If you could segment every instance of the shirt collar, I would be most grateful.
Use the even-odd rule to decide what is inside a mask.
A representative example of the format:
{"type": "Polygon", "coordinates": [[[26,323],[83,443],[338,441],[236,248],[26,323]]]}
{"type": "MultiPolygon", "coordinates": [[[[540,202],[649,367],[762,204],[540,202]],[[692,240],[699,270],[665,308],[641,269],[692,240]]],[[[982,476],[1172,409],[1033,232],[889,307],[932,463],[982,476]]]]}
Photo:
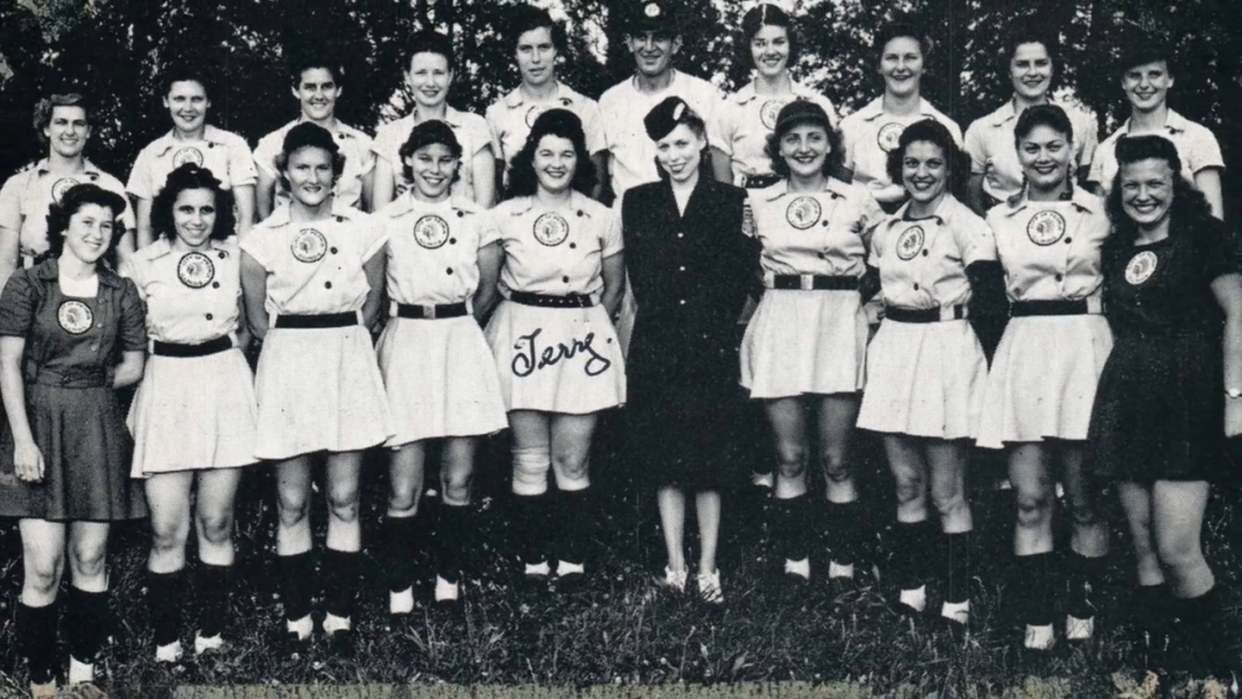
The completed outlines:
{"type": "MultiPolygon", "coordinates": [[[[83,174],[93,181],[98,179],[103,172],[87,159],[83,159],[83,174]]],[[[34,170],[39,176],[50,174],[50,166],[48,158],[44,158],[35,163],[34,170]]]]}
{"type": "MultiPolygon", "coordinates": [[[[1172,109],[1168,109],[1166,117],[1165,128],[1170,134],[1179,134],[1186,131],[1191,122],[1187,119],[1172,109]]],[[[1117,132],[1123,135],[1129,135],[1131,127],[1131,119],[1127,118],[1123,123],[1117,132]]]]}
{"type": "MultiPolygon", "coordinates": [[[[291,205],[287,202],[282,202],[265,221],[269,228],[282,227],[291,223],[291,205]]],[[[331,209],[331,217],[339,220],[351,220],[357,216],[357,210],[334,197],[331,209]]]]}
{"type": "MultiPolygon", "coordinates": [[[[551,101],[558,102],[564,107],[568,107],[573,104],[575,95],[570,89],[558,80],[555,81],[555,91],[551,101]]],[[[507,107],[514,109],[521,107],[526,101],[520,86],[504,97],[504,101],[507,107]]]]}
{"type": "MultiPolygon", "coordinates": [[[[57,258],[49,258],[33,268],[32,273],[40,280],[54,282],[58,280],[58,272],[59,266],[57,258]]],[[[97,272],[100,283],[113,288],[123,288],[124,280],[111,269],[105,265],[97,265],[97,272]]]]}
{"type": "MultiPolygon", "coordinates": [[[[585,201],[594,201],[574,189],[570,196],[569,208],[574,209],[579,216],[591,217],[590,209],[585,205],[585,201]]],[[[518,197],[512,200],[513,204],[511,215],[518,216],[528,213],[534,207],[535,201],[535,196],[518,197]]]]}
{"type": "MultiPolygon", "coordinates": [[[[175,130],[170,130],[154,142],[160,146],[155,153],[156,157],[160,157],[182,142],[175,138],[175,130]]],[[[224,141],[220,134],[220,130],[211,125],[206,125],[203,132],[202,141],[209,144],[220,145],[224,145],[224,141]]]]}
{"type": "MultiPolygon", "coordinates": [[[[146,260],[152,261],[173,253],[171,241],[161,235],[156,238],[152,243],[139,250],[136,254],[143,256],[146,260]]],[[[214,251],[225,249],[228,247],[227,239],[221,240],[212,238],[207,241],[207,248],[214,251]]]]}
{"type": "MultiPolygon", "coordinates": [[[[774,201],[789,193],[788,179],[781,179],[766,188],[758,190],[757,194],[762,197],[764,201],[774,201]]],[[[846,196],[846,184],[834,177],[829,176],[823,190],[836,198],[842,198],[846,196]]],[[[808,192],[801,192],[798,194],[812,194],[808,192]]]]}
{"type": "Polygon", "coordinates": [[[963,206],[952,194],[947,194],[940,202],[934,212],[929,216],[916,219],[908,218],[908,211],[912,202],[908,200],[893,214],[892,219],[896,221],[923,221],[931,219],[935,219],[939,225],[943,226],[948,224],[963,206]]]}
{"type": "MultiPolygon", "coordinates": [[[[872,121],[884,114],[883,107],[883,98],[878,96],[857,112],[861,118],[866,121],[872,121]]],[[[921,116],[927,118],[936,118],[937,114],[937,110],[924,98],[920,96],[918,111],[921,116]]]]}

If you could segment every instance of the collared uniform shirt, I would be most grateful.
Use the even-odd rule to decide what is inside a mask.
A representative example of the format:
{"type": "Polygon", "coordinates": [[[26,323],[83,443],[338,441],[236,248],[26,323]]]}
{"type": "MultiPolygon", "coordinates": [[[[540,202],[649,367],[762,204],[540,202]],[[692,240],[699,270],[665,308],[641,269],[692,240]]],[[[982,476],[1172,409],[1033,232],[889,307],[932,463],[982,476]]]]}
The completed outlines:
{"type": "MultiPolygon", "coordinates": [[[[489,149],[494,153],[498,152],[491,129],[483,117],[473,113],[460,111],[446,105],[446,114],[444,120],[450,127],[462,148],[463,153],[457,179],[452,185],[451,192],[456,197],[474,200],[474,178],[472,160],[479,153],[489,149]]],[[[409,190],[413,184],[403,174],[404,165],[400,157],[400,148],[408,139],[415,124],[415,113],[406,116],[378,127],[372,150],[374,156],[385,160],[392,168],[395,186],[394,199],[409,190]]]]}
{"type": "Polygon", "coordinates": [[[985,220],[995,234],[998,257],[1005,271],[1007,295],[1011,302],[1077,300],[1100,296],[1103,280],[1101,248],[1112,229],[1099,197],[1077,187],[1070,199],[1058,201],[1031,201],[1023,194],[989,210],[985,220]]]}
{"type": "Polygon", "coordinates": [[[163,237],[139,251],[121,268],[121,273],[133,281],[147,307],[146,324],[148,337],[155,341],[180,344],[200,344],[226,335],[235,336],[241,322],[240,305],[241,292],[240,273],[240,254],[236,237],[232,236],[225,240],[210,240],[205,250],[180,253],[174,252],[170,241],[163,237]]]}
{"type": "Polygon", "coordinates": [[[830,177],[823,192],[788,192],[786,179],[766,188],[748,191],[748,202],[753,218],[753,230],[747,231],[762,243],[760,265],[765,272],[784,275],[807,274],[830,276],[862,277],[865,272],[866,247],[863,233],[883,218],[884,214],[868,189],[830,177]]]}
{"type": "Polygon", "coordinates": [[[921,98],[918,112],[908,116],[892,116],[883,111],[883,97],[878,97],[859,110],[843,118],[840,124],[845,154],[845,165],[853,170],[856,182],[879,190],[893,185],[886,172],[888,153],[896,147],[905,128],[911,124],[929,118],[934,119],[945,126],[960,147],[962,140],[961,129],[954,121],[939,111],[926,100],[921,98]]]}
{"type": "Polygon", "coordinates": [[[556,108],[565,109],[575,114],[582,122],[588,152],[593,155],[607,149],[599,104],[558,81],[556,85],[556,93],[548,100],[536,102],[527,99],[519,86],[487,108],[485,118],[499,145],[498,159],[504,160],[506,168],[523,146],[536,119],[545,111],[556,108]]]}
{"type": "Polygon", "coordinates": [[[658,180],[655,143],[648,137],[643,120],[652,108],[668,97],[680,96],[707,124],[711,123],[721,98],[719,90],[709,82],[673,69],[673,80],[667,88],[657,93],[650,94],[639,91],[633,76],[607,90],[601,97],[599,104],[601,112],[605,116],[604,131],[611,160],[612,189],[619,202],[625,191],[635,185],[658,180]]]}
{"type": "MultiPolygon", "coordinates": [[[[1002,202],[1021,191],[1024,179],[1015,144],[1015,130],[1019,116],[1011,98],[994,112],[973,122],[966,131],[964,148],[971,157],[971,173],[977,175],[984,175],[983,188],[986,193],[1002,202]]],[[[1098,143],[1098,127],[1094,116],[1077,105],[1050,101],[1053,106],[1061,107],[1070,119],[1073,139],[1073,163],[1079,168],[1089,168],[1098,143]]]]}
{"type": "Polygon", "coordinates": [[[734,177],[734,184],[743,185],[747,177],[773,174],[772,164],[765,152],[767,138],[774,129],[777,115],[786,104],[796,100],[812,101],[823,108],[834,128],[838,122],[836,110],[831,101],[817,92],[797,82],[793,82],[791,92],[785,95],[760,97],[756,92],[753,81],[727,97],[717,108],[714,119],[707,123],[709,144],[730,156],[734,177]]]}
{"type": "MultiPolygon", "coordinates": [[[[365,133],[338,120],[333,135],[337,144],[345,158],[344,169],[334,188],[335,200],[356,208],[362,206],[362,180],[374,167],[374,157],[372,153],[372,139],[365,133]]],[[[289,130],[302,121],[298,119],[263,137],[254,150],[254,162],[258,169],[277,182],[275,204],[289,201],[289,194],[280,183],[275,161],[282,149],[284,139],[289,130]]]]}
{"type": "Polygon", "coordinates": [[[205,127],[202,140],[191,142],[178,140],[171,131],[145,146],[135,160],[126,188],[129,194],[139,199],[152,200],[163,187],[171,171],[188,162],[201,166],[210,171],[221,183],[224,190],[239,186],[254,185],[257,177],[254,161],[247,142],[236,134],[209,125],[205,127]]]}
{"type": "Polygon", "coordinates": [[[492,210],[505,258],[500,275],[501,289],[560,296],[572,294],[597,295],[603,290],[603,260],[622,251],[623,241],[619,213],[575,191],[567,204],[555,208],[542,205],[533,197],[520,197],[503,202],[492,210]]]}
{"type": "Polygon", "coordinates": [[[387,232],[366,213],[335,203],[330,216],[313,222],[293,222],[290,217],[290,206],[280,206],[269,217],[252,228],[239,246],[268,272],[265,307],[273,318],[278,314],[325,314],[359,311],[363,306],[370,289],[363,266],[387,243],[387,232]]]}
{"type": "MultiPolygon", "coordinates": [[[[84,183],[92,183],[126,198],[125,187],[119,180],[93,165],[89,160],[83,160],[83,172],[71,175],[52,175],[46,158],[31,165],[9,178],[0,189],[0,227],[19,232],[20,254],[28,261],[48,251],[47,230],[47,216],[50,205],[72,186],[84,183]]],[[[132,207],[127,205],[119,218],[125,229],[134,229],[136,225],[132,207]]]]}
{"type": "MultiPolygon", "coordinates": [[[[1155,133],[1168,139],[1175,145],[1182,163],[1182,175],[1193,183],[1195,174],[1210,168],[1224,169],[1225,165],[1218,141],[1209,129],[1184,117],[1171,109],[1168,112],[1164,129],[1155,133]]],[[[1126,119],[1120,128],[1102,142],[1096,152],[1087,181],[1099,184],[1106,194],[1111,191],[1115,177],[1119,169],[1115,153],[1117,141],[1130,134],[1130,120],[1126,119]]]]}
{"type": "Polygon", "coordinates": [[[435,305],[460,303],[473,298],[480,281],[478,254],[480,249],[496,241],[499,237],[494,218],[472,201],[458,198],[432,203],[416,200],[411,193],[406,193],[379,211],[374,218],[384,229],[387,242],[387,294],[391,302],[414,305],[435,305]]]}
{"type": "Polygon", "coordinates": [[[881,286],[885,304],[905,309],[919,310],[954,306],[967,303],[971,297],[971,288],[966,273],[967,267],[976,261],[993,261],[997,259],[997,245],[992,230],[984,220],[950,195],[945,195],[932,217],[907,219],[908,202],[880,223],[872,234],[870,264],[880,270],[881,286]]]}

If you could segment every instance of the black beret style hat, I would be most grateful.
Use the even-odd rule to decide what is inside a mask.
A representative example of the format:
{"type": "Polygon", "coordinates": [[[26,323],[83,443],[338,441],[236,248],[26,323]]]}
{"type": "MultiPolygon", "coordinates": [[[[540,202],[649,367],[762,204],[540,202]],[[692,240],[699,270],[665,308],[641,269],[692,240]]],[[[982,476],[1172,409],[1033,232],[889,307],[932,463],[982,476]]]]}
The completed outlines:
{"type": "Polygon", "coordinates": [[[671,96],[658,103],[644,118],[644,124],[647,134],[651,140],[657,141],[668,135],[683,119],[687,113],[693,114],[693,111],[684,100],[676,96],[671,96]]]}

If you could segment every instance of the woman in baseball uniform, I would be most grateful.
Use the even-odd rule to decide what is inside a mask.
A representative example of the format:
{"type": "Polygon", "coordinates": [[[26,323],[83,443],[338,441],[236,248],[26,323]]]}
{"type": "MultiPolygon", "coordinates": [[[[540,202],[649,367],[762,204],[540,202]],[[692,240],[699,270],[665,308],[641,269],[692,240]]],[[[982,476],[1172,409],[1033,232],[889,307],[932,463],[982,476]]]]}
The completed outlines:
{"type": "Polygon", "coordinates": [[[836,125],[836,112],[831,102],[816,91],[797,82],[791,77],[789,65],[798,61],[800,44],[792,18],[776,5],[764,3],[751,8],[742,18],[742,34],[739,52],[742,62],[753,70],[753,78],[748,84],[726,98],[722,106],[718,107],[709,126],[713,152],[712,164],[717,180],[751,188],[766,187],[781,179],[775,174],[765,149],[780,109],[791,101],[804,100],[816,103],[828,116],[831,129],[836,125]]]}
{"type": "Polygon", "coordinates": [[[866,187],[847,183],[828,173],[840,172],[842,153],[840,138],[822,107],[812,101],[798,100],[783,106],[776,118],[767,150],[773,170],[781,177],[773,186],[749,191],[750,234],[763,246],[760,258],[765,291],[743,338],[741,350],[741,384],[764,405],[776,447],[774,533],[782,553],[785,574],[796,580],[810,579],[811,513],[826,515],[832,552],[828,578],[851,578],[862,519],[848,451],[863,383],[868,328],[860,291],[870,230],[884,215],[866,187]],[[806,468],[815,440],[824,475],[827,502],[822,505],[808,491],[806,468]]]}
{"type": "Polygon", "coordinates": [[[377,319],[383,288],[385,231],[367,215],[335,201],[334,190],[347,162],[331,132],[306,122],[289,129],[275,165],[293,198],[241,240],[243,289],[247,315],[253,333],[262,343],[255,384],[258,409],[255,457],[277,461],[278,509],[277,551],[290,651],[297,652],[309,641],[313,628],[310,612],[313,543],[309,516],[314,455],[327,452],[324,484],[330,518],[323,567],[326,576],[324,632],[337,652],[348,655],[352,647],[351,625],[360,561],[359,482],[363,451],[392,437],[387,401],[369,330],[377,319]]]}
{"type": "Polygon", "coordinates": [[[1198,677],[1239,671],[1238,660],[1221,607],[1223,593],[1202,553],[1201,532],[1211,483],[1235,476],[1238,462],[1229,458],[1226,438],[1242,434],[1242,285],[1237,238],[1213,216],[1205,197],[1182,174],[1185,166],[1177,144],[1159,135],[1119,138],[1115,151],[1118,169],[1107,204],[1115,229],[1103,252],[1104,299],[1116,341],[1101,376],[1089,430],[1093,475],[1115,481],[1128,522],[1137,562],[1137,595],[1131,608],[1147,642],[1147,666],[1186,671],[1198,677]],[[1166,644],[1172,656],[1160,658],[1166,644]]]}
{"type": "Polygon", "coordinates": [[[1063,109],[1072,124],[1072,162],[1070,187],[1086,178],[1098,140],[1098,125],[1093,115],[1078,106],[1057,100],[1052,93],[1060,70],[1059,42],[1024,22],[1012,28],[1005,44],[1001,62],[1001,73],[1008,76],[1013,90],[1012,97],[994,112],[971,123],[966,132],[964,148],[971,157],[971,172],[968,195],[971,208],[981,215],[994,205],[1004,202],[1022,191],[1024,171],[1014,147],[1014,129],[1024,109],[1037,105],[1055,104],[1063,109]]]}
{"type": "Polygon", "coordinates": [[[465,537],[474,527],[471,516],[471,482],[479,437],[505,429],[507,422],[494,360],[478,322],[493,304],[501,254],[493,221],[477,203],[450,195],[463,151],[447,123],[433,119],[415,126],[401,151],[405,178],[414,186],[379,212],[375,218],[387,233],[387,291],[390,319],[379,343],[378,354],[396,434],[386,444],[393,449],[390,465],[390,491],[385,531],[391,614],[412,612],[413,555],[419,539],[419,501],[423,488],[426,447],[430,440],[444,440],[440,473],[442,500],[434,523],[435,601],[457,601],[465,537]]]}
{"type": "Polygon", "coordinates": [[[137,222],[137,246],[141,248],[151,244],[158,236],[151,226],[152,203],[171,172],[186,163],[207,168],[229,193],[236,207],[237,234],[244,235],[254,221],[256,170],[248,144],[241,136],[208,124],[207,116],[211,106],[209,83],[199,68],[182,67],[166,72],[161,83],[163,90],[162,102],[172,121],[173,128],[140,151],[133,165],[126,189],[135,202],[137,222]]]}
{"type": "Polygon", "coordinates": [[[243,471],[239,467],[254,464],[255,404],[252,374],[241,351],[248,336],[243,329],[240,261],[228,192],[209,169],[187,162],[173,170],[160,188],[149,211],[158,239],[138,252],[122,272],[134,282],[146,304],[151,356],[130,410],[129,425],[136,441],[131,476],[144,479],[153,535],[148,561],[147,591],[158,662],[176,663],[182,655],[179,621],[185,597],[183,590],[186,547],[192,524],[197,533],[199,565],[193,577],[198,598],[194,654],[221,648],[230,577],[234,560],[233,505],[243,471]]]}
{"type": "MultiPolygon", "coordinates": [[[[85,149],[91,133],[89,105],[82,95],[75,93],[50,95],[36,104],[34,111],[34,128],[49,151],[46,157],[29,165],[8,179],[0,190],[0,286],[18,269],[30,267],[48,257],[48,216],[51,205],[60,201],[66,191],[78,183],[89,183],[124,196],[125,188],[119,180],[95,166],[85,156],[85,149]]],[[[106,260],[113,263],[113,258],[127,259],[134,249],[134,215],[128,206],[118,212],[119,239],[106,260]]]]}
{"type": "Polygon", "coordinates": [[[100,262],[125,231],[118,221],[126,207],[123,195],[90,183],[69,186],[49,207],[47,226],[48,259],[33,267],[17,271],[8,281],[0,298],[0,390],[9,427],[0,439],[0,517],[17,518],[23,551],[23,584],[16,615],[16,643],[28,661],[32,696],[48,698],[56,695],[58,592],[67,558],[71,581],[67,598],[70,660],[68,678],[70,684],[93,682],[95,657],[111,634],[106,554],[110,523],[146,517],[140,482],[129,477],[131,442],[115,390],[137,383],[142,378],[146,340],[143,305],[134,284],[120,277],[100,262]]]}
{"type": "Polygon", "coordinates": [[[955,632],[963,631],[969,619],[969,565],[972,516],[966,488],[966,468],[972,440],[976,435],[987,367],[983,348],[970,322],[993,319],[1003,311],[1003,277],[996,260],[996,244],[991,229],[953,194],[965,184],[968,163],[948,127],[929,119],[907,126],[889,157],[889,178],[904,185],[910,200],[872,232],[869,264],[878,269],[886,315],[869,347],[867,380],[857,426],[880,433],[897,488],[897,520],[893,534],[894,578],[901,593],[894,607],[903,613],[921,614],[926,608],[926,585],[937,571],[944,584],[940,614],[955,632]],[[939,517],[942,551],[932,552],[936,541],[928,524],[931,504],[939,517]]]}
{"type": "Polygon", "coordinates": [[[446,34],[424,30],[409,37],[404,63],[405,86],[413,97],[413,109],[408,115],[379,127],[371,154],[377,158],[375,170],[375,203],[377,210],[410,189],[413,184],[404,178],[404,166],[400,152],[415,125],[433,119],[449,123],[463,151],[460,169],[451,191],[455,197],[471,200],[485,208],[495,204],[496,160],[499,150],[487,121],[478,114],[460,111],[447,104],[448,95],[454,79],[454,57],[451,39],[446,34]]]}
{"type": "Polygon", "coordinates": [[[958,125],[921,96],[920,85],[925,69],[924,62],[932,47],[931,40],[913,27],[905,24],[892,24],[881,31],[875,44],[880,48],[877,70],[884,83],[884,93],[841,121],[845,166],[853,171],[854,181],[868,187],[877,201],[889,212],[895,211],[907,196],[902,184],[890,179],[887,168],[888,154],[895,148],[904,129],[911,124],[924,119],[934,119],[947,128],[956,144],[961,145],[961,133],[958,125]]]}
{"type": "Polygon", "coordinates": [[[598,412],[625,403],[626,385],[624,363],[610,315],[616,312],[624,286],[621,225],[617,213],[588,197],[596,178],[579,118],[568,110],[551,109],[537,117],[525,146],[514,159],[507,200],[493,210],[505,259],[500,274],[501,301],[485,331],[493,352],[512,431],[514,516],[524,536],[520,554],[527,578],[543,581],[551,574],[550,556],[555,556],[557,577],[568,584],[582,580],[587,560],[587,535],[591,521],[589,451],[598,412]],[[549,469],[553,472],[560,495],[556,527],[552,522],[553,509],[547,495],[549,469]]]}
{"type": "Polygon", "coordinates": [[[999,259],[1004,269],[1011,317],[994,357],[985,388],[978,437],[979,447],[1008,450],[1009,477],[1016,494],[1013,579],[1023,585],[1024,647],[1045,651],[1054,644],[1054,586],[1069,574],[1070,586],[1065,631],[1068,640],[1086,640],[1094,633],[1094,607],[1089,592],[1099,587],[1099,577],[1108,548],[1108,530],[1097,514],[1093,485],[1084,476],[1083,465],[1088,425],[1098,379],[1112,346],[1112,335],[1102,312],[1101,248],[1112,229],[1100,198],[1072,183],[1078,163],[1074,124],[1063,109],[1055,105],[1032,105],[1023,111],[1014,128],[1015,148],[1025,184],[1022,190],[988,212],[986,220],[995,233],[999,259]],[[1071,507],[1073,535],[1064,565],[1055,555],[1052,518],[1057,480],[1065,484],[1071,507]]]}

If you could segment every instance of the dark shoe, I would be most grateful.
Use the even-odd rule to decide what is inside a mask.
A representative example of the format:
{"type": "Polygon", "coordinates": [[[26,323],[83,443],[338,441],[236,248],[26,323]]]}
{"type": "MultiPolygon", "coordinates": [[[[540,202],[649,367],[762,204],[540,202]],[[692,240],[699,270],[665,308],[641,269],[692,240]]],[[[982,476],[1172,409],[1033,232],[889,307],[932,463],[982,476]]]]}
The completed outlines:
{"type": "Polygon", "coordinates": [[[343,629],[330,634],[326,637],[326,641],[330,654],[338,658],[347,659],[352,659],[355,655],[355,646],[356,640],[352,629],[343,629]]]}

